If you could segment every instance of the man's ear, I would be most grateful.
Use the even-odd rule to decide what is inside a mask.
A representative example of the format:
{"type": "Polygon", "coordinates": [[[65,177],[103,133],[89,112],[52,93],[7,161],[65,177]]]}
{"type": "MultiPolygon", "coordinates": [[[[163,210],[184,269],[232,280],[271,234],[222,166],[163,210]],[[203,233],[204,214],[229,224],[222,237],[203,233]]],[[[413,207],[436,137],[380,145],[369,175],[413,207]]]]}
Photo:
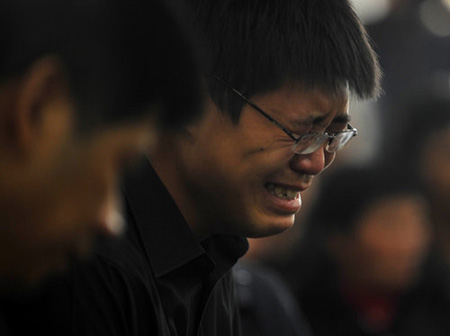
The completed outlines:
{"type": "Polygon", "coordinates": [[[210,129],[211,122],[215,113],[221,113],[218,108],[213,101],[209,96],[205,94],[205,98],[202,105],[203,110],[201,116],[189,124],[185,126],[183,135],[185,135],[187,140],[193,145],[195,145],[198,136],[201,136],[201,133],[205,131],[210,129]]]}
{"type": "Polygon", "coordinates": [[[33,63],[21,77],[13,81],[10,88],[7,107],[8,111],[3,111],[5,115],[3,119],[7,134],[10,149],[21,155],[26,155],[33,151],[35,144],[39,143],[39,137],[44,136],[48,126],[45,122],[48,112],[53,109],[49,108],[62,99],[67,102],[69,98],[68,86],[63,73],[61,65],[57,58],[53,56],[46,56],[33,63]]]}

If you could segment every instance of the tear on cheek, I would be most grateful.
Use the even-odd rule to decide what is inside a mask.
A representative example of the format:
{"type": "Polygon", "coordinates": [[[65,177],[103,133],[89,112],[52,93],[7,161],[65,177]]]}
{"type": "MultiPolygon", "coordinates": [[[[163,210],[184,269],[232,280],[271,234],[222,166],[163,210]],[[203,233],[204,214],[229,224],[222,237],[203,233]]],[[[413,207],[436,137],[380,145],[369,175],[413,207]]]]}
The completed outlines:
{"type": "Polygon", "coordinates": [[[265,147],[259,147],[255,149],[249,149],[248,151],[244,152],[244,156],[242,157],[246,158],[254,155],[257,154],[263,153],[267,151],[267,148],[265,147]]]}

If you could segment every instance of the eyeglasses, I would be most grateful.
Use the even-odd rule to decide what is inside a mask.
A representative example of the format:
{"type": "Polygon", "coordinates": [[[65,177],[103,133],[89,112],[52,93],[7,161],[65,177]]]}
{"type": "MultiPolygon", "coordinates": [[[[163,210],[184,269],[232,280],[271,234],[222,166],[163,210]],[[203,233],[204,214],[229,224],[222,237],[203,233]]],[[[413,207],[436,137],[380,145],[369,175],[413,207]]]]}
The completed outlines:
{"type": "Polygon", "coordinates": [[[224,84],[247,103],[275,125],[287,134],[294,142],[292,147],[292,151],[297,154],[302,154],[304,155],[313,153],[323,146],[328,140],[328,142],[325,148],[329,153],[334,153],[342,149],[352,138],[358,134],[356,129],[349,124],[347,124],[347,130],[337,132],[331,135],[326,132],[321,133],[317,132],[308,133],[301,136],[297,137],[290,131],[269,115],[254,103],[247,98],[241,93],[227,82],[220,77],[216,76],[215,78],[219,81],[224,84]]]}

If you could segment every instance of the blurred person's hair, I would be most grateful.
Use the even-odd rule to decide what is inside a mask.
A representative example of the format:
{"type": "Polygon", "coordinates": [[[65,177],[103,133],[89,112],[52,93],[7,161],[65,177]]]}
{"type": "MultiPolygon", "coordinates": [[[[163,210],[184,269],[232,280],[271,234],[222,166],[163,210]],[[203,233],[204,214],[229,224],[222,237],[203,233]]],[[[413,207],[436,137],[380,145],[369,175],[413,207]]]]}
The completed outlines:
{"type": "Polygon", "coordinates": [[[208,83],[209,94],[218,107],[230,116],[234,121],[238,121],[243,102],[237,95],[231,94],[226,86],[216,80],[216,76],[224,80],[248,97],[273,91],[289,82],[303,85],[305,89],[321,88],[334,92],[346,86],[360,98],[375,97],[379,92],[380,71],[377,58],[371,46],[363,26],[347,0],[285,0],[281,2],[273,0],[186,0],[193,9],[197,27],[203,37],[212,59],[208,83]]]}
{"type": "Polygon", "coordinates": [[[450,126],[450,96],[442,96],[432,93],[425,93],[421,96],[417,97],[408,104],[405,104],[406,118],[403,123],[402,127],[399,131],[399,143],[392,144],[394,159],[406,160],[407,164],[413,163],[417,166],[417,161],[424,147],[434,134],[450,126]]]}
{"type": "Polygon", "coordinates": [[[396,167],[385,167],[382,169],[374,169],[374,167],[358,167],[344,166],[322,179],[317,198],[310,213],[310,225],[316,228],[325,235],[337,233],[349,234],[355,230],[358,220],[372,204],[380,200],[399,196],[418,195],[423,195],[423,185],[411,174],[407,172],[398,170],[396,167]]]}
{"type": "Polygon", "coordinates": [[[0,83],[21,76],[34,61],[45,56],[53,56],[60,62],[67,79],[76,109],[78,125],[83,130],[99,125],[134,119],[149,113],[149,107],[155,105],[162,108],[162,121],[164,125],[176,126],[190,118],[199,110],[200,94],[199,63],[195,43],[188,32],[189,28],[178,6],[168,6],[164,1],[124,0],[7,0],[0,3],[0,83]]]}

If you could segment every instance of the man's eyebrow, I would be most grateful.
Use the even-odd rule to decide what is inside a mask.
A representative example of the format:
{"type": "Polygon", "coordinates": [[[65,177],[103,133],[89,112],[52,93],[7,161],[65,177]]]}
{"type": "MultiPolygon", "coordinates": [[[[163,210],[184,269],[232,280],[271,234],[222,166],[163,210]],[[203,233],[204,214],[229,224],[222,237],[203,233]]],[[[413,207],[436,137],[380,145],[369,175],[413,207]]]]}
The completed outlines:
{"type": "MultiPolygon", "coordinates": [[[[302,127],[313,125],[319,125],[324,122],[327,118],[327,116],[325,115],[321,115],[319,116],[310,116],[309,118],[293,121],[292,125],[295,127],[302,127]]],[[[348,114],[343,114],[336,116],[331,122],[331,123],[338,124],[345,124],[350,122],[351,118],[352,117],[348,114]]]]}
{"type": "Polygon", "coordinates": [[[345,123],[349,123],[351,120],[351,116],[348,114],[343,114],[338,116],[333,119],[332,123],[340,123],[338,124],[345,123]]]}
{"type": "Polygon", "coordinates": [[[292,121],[291,124],[292,125],[299,128],[304,127],[308,127],[312,125],[322,123],[326,118],[327,117],[320,114],[315,115],[313,114],[311,115],[310,115],[305,118],[299,118],[295,120],[292,121]]]}

